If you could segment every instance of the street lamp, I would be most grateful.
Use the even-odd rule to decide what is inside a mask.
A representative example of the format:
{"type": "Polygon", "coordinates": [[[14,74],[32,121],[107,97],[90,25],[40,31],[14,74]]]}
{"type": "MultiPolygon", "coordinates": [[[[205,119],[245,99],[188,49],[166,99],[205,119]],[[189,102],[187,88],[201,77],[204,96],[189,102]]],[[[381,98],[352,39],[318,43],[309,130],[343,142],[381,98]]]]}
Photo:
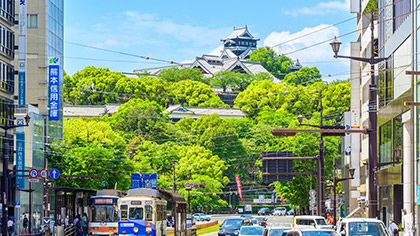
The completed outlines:
{"type": "Polygon", "coordinates": [[[24,119],[25,120],[25,124],[19,123],[16,125],[10,125],[6,120],[5,125],[0,126],[0,128],[4,130],[3,143],[3,176],[2,193],[3,191],[2,198],[2,235],[7,235],[7,220],[8,216],[7,209],[7,193],[8,189],[9,173],[8,167],[9,157],[9,149],[8,135],[8,131],[9,129],[13,129],[18,127],[29,126],[29,124],[31,117],[27,114],[24,119]]]}
{"type": "Polygon", "coordinates": [[[369,209],[369,218],[377,218],[378,212],[377,186],[374,179],[375,173],[375,169],[377,166],[378,151],[377,150],[377,93],[377,87],[375,81],[374,71],[375,71],[374,65],[389,58],[375,58],[374,41],[374,11],[371,14],[370,30],[371,28],[371,51],[370,58],[355,57],[349,56],[341,56],[336,54],[338,54],[341,42],[340,42],[335,38],[330,44],[334,53],[335,53],[334,58],[345,58],[358,61],[369,63],[371,66],[370,74],[371,74],[369,89],[369,101],[368,105],[369,121],[368,135],[369,139],[369,168],[368,172],[369,174],[368,181],[369,209]]]}
{"type": "Polygon", "coordinates": [[[347,180],[354,179],[355,168],[351,167],[349,169],[350,177],[340,178],[336,177],[336,168],[334,165],[334,175],[332,180],[333,182],[333,197],[334,195],[333,203],[333,225],[336,225],[336,211],[337,213],[336,204],[336,188],[338,183],[347,180]]]}

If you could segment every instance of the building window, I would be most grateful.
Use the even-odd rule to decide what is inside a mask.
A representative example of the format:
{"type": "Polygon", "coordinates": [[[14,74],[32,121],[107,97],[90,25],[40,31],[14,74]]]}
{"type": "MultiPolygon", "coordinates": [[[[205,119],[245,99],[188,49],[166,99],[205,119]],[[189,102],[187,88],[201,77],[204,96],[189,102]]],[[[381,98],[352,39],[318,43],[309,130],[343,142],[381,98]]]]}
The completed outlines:
{"type": "Polygon", "coordinates": [[[0,89],[7,92],[11,94],[14,94],[14,66],[5,62],[0,60],[0,89]]]}
{"type": "Polygon", "coordinates": [[[392,148],[392,122],[390,121],[382,125],[379,129],[379,141],[380,145],[379,150],[379,163],[391,162],[392,148]]]}
{"type": "Polygon", "coordinates": [[[38,15],[36,14],[28,14],[27,17],[27,28],[38,28],[38,15]]]}
{"type": "Polygon", "coordinates": [[[11,29],[2,24],[0,24],[0,53],[9,58],[13,60],[14,58],[14,37],[15,39],[14,33],[11,29]]]}
{"type": "Polygon", "coordinates": [[[394,84],[393,59],[393,55],[391,58],[384,63],[379,66],[378,85],[379,106],[380,108],[387,105],[388,104],[393,100],[394,84]]]}
{"type": "MultiPolygon", "coordinates": [[[[396,117],[390,121],[379,127],[379,141],[380,145],[379,150],[379,163],[384,163],[396,161],[394,158],[394,151],[396,148],[403,149],[403,134],[402,115],[396,117]]],[[[388,165],[383,167],[380,169],[389,167],[391,165],[388,165]]]]}
{"type": "Polygon", "coordinates": [[[393,0],[393,26],[394,32],[398,29],[401,24],[410,16],[411,6],[411,1],[409,0],[393,0]]]}
{"type": "Polygon", "coordinates": [[[14,2],[15,1],[7,0],[0,0],[0,17],[4,19],[12,25],[14,24],[15,13],[14,2]]]}

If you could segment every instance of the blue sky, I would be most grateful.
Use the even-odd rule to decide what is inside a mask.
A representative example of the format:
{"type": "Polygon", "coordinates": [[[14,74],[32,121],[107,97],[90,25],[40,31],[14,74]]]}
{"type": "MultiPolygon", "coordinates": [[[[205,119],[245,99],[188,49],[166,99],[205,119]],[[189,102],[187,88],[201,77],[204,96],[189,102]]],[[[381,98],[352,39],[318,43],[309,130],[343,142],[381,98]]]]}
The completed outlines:
{"type": "MultiPolygon", "coordinates": [[[[67,0],[65,4],[65,69],[70,75],[89,66],[108,68],[112,71],[131,72],[135,69],[167,65],[159,62],[147,61],[137,57],[102,51],[79,46],[73,43],[143,56],[147,56],[170,61],[181,62],[190,61],[203,54],[216,53],[221,45],[220,39],[229,35],[234,27],[240,27],[247,25],[251,33],[260,39],[258,46],[271,46],[287,41],[316,30],[328,28],[317,33],[278,46],[274,49],[294,59],[299,59],[304,66],[317,66],[324,76],[332,75],[331,79],[345,79],[349,77],[349,61],[335,59],[328,43],[313,47],[294,53],[292,52],[339,35],[354,31],[356,27],[355,15],[349,12],[349,0],[314,1],[306,0],[285,1],[273,0],[251,1],[247,0],[237,1],[191,1],[181,0],[175,1],[159,0],[155,1],[133,0],[116,1],[106,0],[67,0]],[[331,25],[352,18],[354,19],[335,26],[331,25]]],[[[356,32],[340,39],[343,43],[341,54],[349,55],[349,42],[355,40],[356,32]]]]}

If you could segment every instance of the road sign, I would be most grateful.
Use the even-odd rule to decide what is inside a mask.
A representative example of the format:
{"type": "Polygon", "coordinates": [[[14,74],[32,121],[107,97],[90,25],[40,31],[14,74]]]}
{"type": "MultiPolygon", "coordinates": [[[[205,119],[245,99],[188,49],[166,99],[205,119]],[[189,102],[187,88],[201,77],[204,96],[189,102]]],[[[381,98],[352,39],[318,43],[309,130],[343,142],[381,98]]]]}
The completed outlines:
{"type": "Polygon", "coordinates": [[[56,179],[60,176],[60,172],[56,169],[54,168],[50,170],[49,175],[51,178],[52,179],[56,179]]]}
{"type": "Polygon", "coordinates": [[[21,202],[20,201],[16,201],[15,207],[16,206],[20,206],[21,204],[21,202]]]}
{"type": "Polygon", "coordinates": [[[50,224],[50,218],[46,217],[44,217],[43,220],[43,224],[50,224]]]}
{"type": "Polygon", "coordinates": [[[36,179],[32,178],[29,178],[28,181],[31,182],[39,182],[39,179],[35,178],[36,179]]]}
{"type": "Polygon", "coordinates": [[[30,177],[33,178],[37,178],[38,176],[38,170],[36,169],[31,169],[29,173],[30,177]]]}
{"type": "Polygon", "coordinates": [[[132,174],[131,179],[131,184],[132,189],[139,188],[147,188],[156,189],[157,187],[157,174],[155,173],[147,173],[145,174],[132,174]]]}
{"type": "Polygon", "coordinates": [[[47,170],[45,169],[41,169],[39,172],[39,176],[44,179],[48,178],[47,177],[47,170]]]}
{"type": "Polygon", "coordinates": [[[106,180],[102,180],[101,183],[101,187],[103,187],[103,188],[107,186],[107,181],[106,180]]]}

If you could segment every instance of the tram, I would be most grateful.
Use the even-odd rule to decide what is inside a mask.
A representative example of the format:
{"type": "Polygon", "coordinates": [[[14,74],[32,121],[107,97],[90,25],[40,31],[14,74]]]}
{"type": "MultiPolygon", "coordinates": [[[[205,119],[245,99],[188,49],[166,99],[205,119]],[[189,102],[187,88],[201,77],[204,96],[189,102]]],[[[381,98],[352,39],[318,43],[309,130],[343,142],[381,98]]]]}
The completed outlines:
{"type": "Polygon", "coordinates": [[[142,188],[134,189],[129,190],[126,196],[120,198],[118,202],[119,213],[118,218],[118,235],[125,236],[136,236],[140,235],[155,236],[166,236],[166,217],[167,201],[162,198],[157,190],[142,188]]]}
{"type": "Polygon", "coordinates": [[[118,223],[118,200],[122,195],[121,191],[117,190],[99,190],[96,195],[89,199],[90,218],[89,223],[89,235],[108,235],[117,233],[118,223]]]}

